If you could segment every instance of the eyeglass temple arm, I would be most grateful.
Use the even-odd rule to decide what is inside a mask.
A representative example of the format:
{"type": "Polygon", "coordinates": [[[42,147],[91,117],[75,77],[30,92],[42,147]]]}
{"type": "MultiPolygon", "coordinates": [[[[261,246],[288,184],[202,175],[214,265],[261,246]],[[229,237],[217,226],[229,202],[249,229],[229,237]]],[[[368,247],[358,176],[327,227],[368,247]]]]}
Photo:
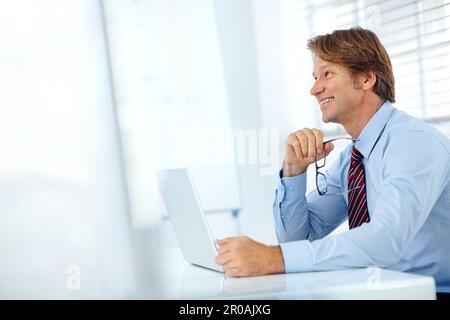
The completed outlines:
{"type": "Polygon", "coordinates": [[[356,139],[345,137],[341,138],[335,138],[324,141],[323,144],[331,142],[338,140],[350,140],[354,142],[359,141],[361,140],[357,139],[356,139]]]}

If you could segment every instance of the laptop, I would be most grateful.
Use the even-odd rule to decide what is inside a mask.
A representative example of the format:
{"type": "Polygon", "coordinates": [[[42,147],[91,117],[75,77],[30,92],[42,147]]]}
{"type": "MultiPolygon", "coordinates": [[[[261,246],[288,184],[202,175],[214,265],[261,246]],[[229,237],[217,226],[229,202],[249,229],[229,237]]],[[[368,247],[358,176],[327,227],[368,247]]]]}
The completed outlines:
{"type": "Polygon", "coordinates": [[[195,187],[191,173],[186,167],[179,169],[170,169],[158,171],[158,182],[163,201],[174,229],[177,239],[185,260],[192,264],[221,272],[223,272],[222,268],[214,262],[217,252],[216,245],[210,230],[195,187]]]}

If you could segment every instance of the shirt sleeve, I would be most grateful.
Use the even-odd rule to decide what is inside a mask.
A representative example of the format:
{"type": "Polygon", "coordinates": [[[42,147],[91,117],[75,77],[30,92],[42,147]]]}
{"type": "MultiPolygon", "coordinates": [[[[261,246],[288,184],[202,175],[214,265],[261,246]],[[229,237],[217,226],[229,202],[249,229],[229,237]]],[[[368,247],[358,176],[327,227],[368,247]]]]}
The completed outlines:
{"type": "Polygon", "coordinates": [[[400,134],[396,138],[384,152],[384,163],[382,184],[371,215],[371,221],[341,234],[327,237],[312,242],[307,240],[295,241],[280,244],[285,261],[286,272],[298,272],[322,270],[332,270],[373,265],[384,267],[395,264],[401,259],[402,253],[418,232],[425,222],[432,208],[448,182],[448,175],[441,173],[449,171],[449,152],[435,138],[424,132],[409,132],[400,134]]]}
{"type": "MultiPolygon", "coordinates": [[[[305,197],[307,173],[296,176],[283,178],[280,171],[280,179],[279,184],[275,192],[275,200],[273,204],[273,210],[277,237],[279,242],[283,242],[307,239],[312,240],[322,238],[331,232],[345,220],[347,216],[346,205],[345,200],[342,195],[334,196],[320,196],[316,190],[309,193],[308,197],[305,197]]],[[[341,164],[342,155],[330,168],[326,173],[327,178],[328,190],[331,193],[337,193],[341,192],[341,184],[338,177],[341,164]]]]}

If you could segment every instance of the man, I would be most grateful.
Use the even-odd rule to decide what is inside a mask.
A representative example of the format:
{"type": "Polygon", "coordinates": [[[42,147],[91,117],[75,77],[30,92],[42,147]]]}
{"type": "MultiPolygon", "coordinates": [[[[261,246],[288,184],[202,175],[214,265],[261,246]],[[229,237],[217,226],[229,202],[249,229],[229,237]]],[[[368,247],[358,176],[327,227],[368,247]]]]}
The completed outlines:
{"type": "Polygon", "coordinates": [[[291,133],[287,140],[285,156],[273,208],[279,246],[268,246],[258,243],[247,237],[236,237],[219,240],[219,253],[216,260],[229,276],[245,276],[277,273],[343,269],[376,265],[390,269],[434,276],[439,291],[450,292],[450,153],[450,141],[428,124],[394,108],[391,104],[395,101],[394,80],[390,59],[385,49],[373,32],[359,28],[340,30],[308,40],[308,46],[314,57],[314,83],[310,93],[317,98],[324,122],[340,123],[354,140],[342,153],[326,173],[317,173],[322,185],[305,197],[307,167],[328,155],[333,149],[333,143],[324,143],[323,133],[316,129],[304,129],[291,133]],[[338,235],[326,236],[348,218],[349,230],[338,235]]]}

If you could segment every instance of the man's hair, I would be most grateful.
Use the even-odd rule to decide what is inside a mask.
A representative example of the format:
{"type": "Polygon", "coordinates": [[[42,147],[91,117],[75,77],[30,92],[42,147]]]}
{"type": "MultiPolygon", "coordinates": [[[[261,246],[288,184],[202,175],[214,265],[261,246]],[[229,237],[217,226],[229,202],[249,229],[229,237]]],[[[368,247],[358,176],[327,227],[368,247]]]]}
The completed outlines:
{"type": "Polygon", "coordinates": [[[338,64],[345,67],[349,70],[352,77],[372,70],[376,75],[376,82],[374,86],[374,91],[378,96],[391,102],[395,102],[395,82],[391,62],[388,54],[386,50],[379,40],[375,33],[369,30],[358,27],[345,30],[335,30],[330,34],[320,35],[308,40],[308,47],[315,55],[328,62],[338,64]]]}

